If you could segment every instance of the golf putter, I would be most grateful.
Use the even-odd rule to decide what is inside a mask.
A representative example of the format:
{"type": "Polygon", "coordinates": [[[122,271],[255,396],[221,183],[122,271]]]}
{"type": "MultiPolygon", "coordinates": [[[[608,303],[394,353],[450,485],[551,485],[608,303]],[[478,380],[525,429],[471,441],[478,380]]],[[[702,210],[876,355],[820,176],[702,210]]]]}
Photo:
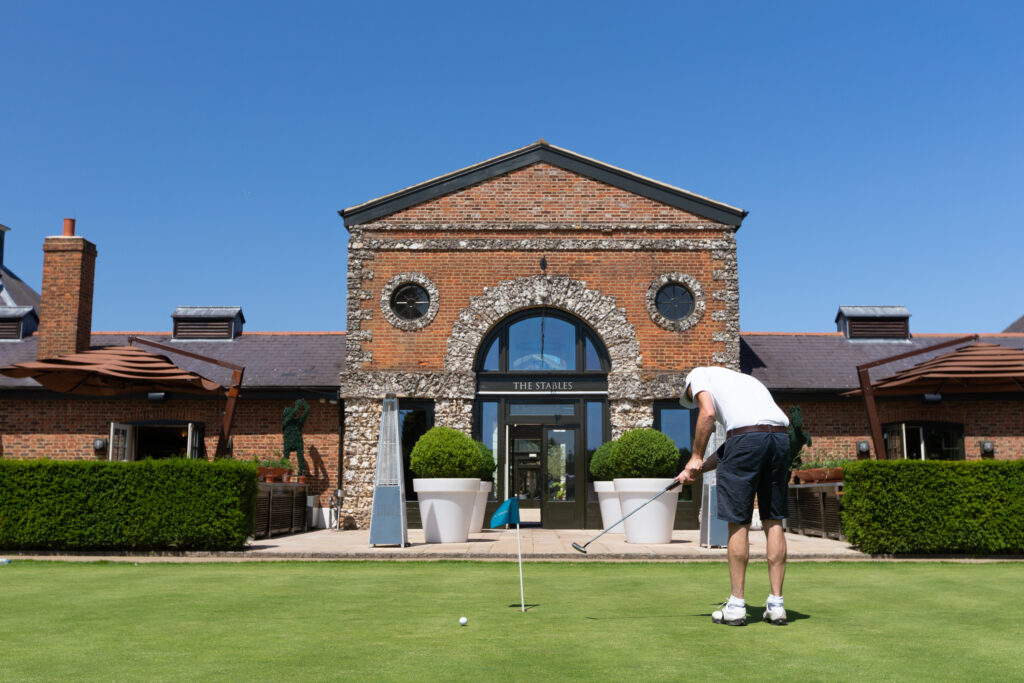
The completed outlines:
{"type": "Polygon", "coordinates": [[[658,498],[665,493],[681,485],[681,481],[675,480],[657,494],[605,529],[582,546],[574,542],[571,544],[574,549],[584,554],[588,553],[585,548],[603,535],[621,523],[626,519],[637,512],[644,507],[658,498]]]}

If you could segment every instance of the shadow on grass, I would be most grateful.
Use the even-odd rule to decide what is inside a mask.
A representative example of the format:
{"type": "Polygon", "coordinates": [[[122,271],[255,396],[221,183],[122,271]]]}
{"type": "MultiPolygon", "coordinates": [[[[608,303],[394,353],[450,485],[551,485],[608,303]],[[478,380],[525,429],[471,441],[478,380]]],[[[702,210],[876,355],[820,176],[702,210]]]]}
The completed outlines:
{"type": "Polygon", "coordinates": [[[510,608],[522,609],[525,607],[525,610],[528,611],[534,607],[538,607],[541,605],[538,603],[525,603],[525,605],[519,603],[509,604],[510,608]]]}
{"type": "MultiPolygon", "coordinates": [[[[763,606],[754,606],[748,604],[747,617],[748,624],[762,621],[763,610],[763,606]]],[[[810,615],[786,608],[787,621],[791,623],[795,621],[810,619],[810,615]]],[[[711,618],[712,612],[689,615],[693,617],[711,618]]]]}

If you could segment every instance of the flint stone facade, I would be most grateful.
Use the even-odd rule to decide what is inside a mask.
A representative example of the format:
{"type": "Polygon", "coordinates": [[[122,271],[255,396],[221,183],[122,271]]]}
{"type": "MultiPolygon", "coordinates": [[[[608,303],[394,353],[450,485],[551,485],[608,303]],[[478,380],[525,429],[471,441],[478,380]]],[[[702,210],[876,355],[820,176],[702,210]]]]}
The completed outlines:
{"type": "Polygon", "coordinates": [[[677,399],[687,371],[698,365],[723,365],[739,369],[739,305],[735,233],[745,213],[541,143],[341,212],[349,230],[347,360],[339,394],[345,402],[344,502],[358,527],[368,525],[381,406],[385,394],[434,402],[434,423],[470,432],[477,389],[476,363],[481,343],[498,322],[520,311],[543,308],[569,313],[590,327],[605,346],[611,364],[607,377],[607,412],[613,438],[633,427],[652,426],[654,401],[677,399]],[[650,291],[669,281],[682,281],[695,294],[694,311],[683,324],[673,325],[653,314],[650,291]],[[406,324],[387,312],[389,293],[406,281],[422,285],[431,295],[429,318],[420,326],[406,324]]]}

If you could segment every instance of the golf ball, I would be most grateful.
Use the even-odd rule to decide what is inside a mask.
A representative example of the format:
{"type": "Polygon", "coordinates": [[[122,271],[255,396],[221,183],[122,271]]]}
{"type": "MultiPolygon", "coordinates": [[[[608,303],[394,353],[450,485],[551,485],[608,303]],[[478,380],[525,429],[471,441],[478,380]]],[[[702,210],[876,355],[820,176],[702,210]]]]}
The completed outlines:
{"type": "Polygon", "coordinates": [[[459,620],[460,625],[464,626],[468,623],[468,619],[465,617],[461,617],[459,620]]]}

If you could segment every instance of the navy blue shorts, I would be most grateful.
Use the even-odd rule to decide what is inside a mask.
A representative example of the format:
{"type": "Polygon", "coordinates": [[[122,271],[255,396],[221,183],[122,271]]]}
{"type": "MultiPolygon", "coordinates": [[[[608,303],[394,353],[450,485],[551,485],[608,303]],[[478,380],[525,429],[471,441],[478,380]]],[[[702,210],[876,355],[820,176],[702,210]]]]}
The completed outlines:
{"type": "Polygon", "coordinates": [[[752,432],[735,436],[727,440],[720,452],[717,470],[717,514],[720,519],[739,524],[751,523],[755,495],[757,495],[760,519],[785,519],[788,515],[788,484],[790,476],[789,438],[787,433],[752,432]]]}

